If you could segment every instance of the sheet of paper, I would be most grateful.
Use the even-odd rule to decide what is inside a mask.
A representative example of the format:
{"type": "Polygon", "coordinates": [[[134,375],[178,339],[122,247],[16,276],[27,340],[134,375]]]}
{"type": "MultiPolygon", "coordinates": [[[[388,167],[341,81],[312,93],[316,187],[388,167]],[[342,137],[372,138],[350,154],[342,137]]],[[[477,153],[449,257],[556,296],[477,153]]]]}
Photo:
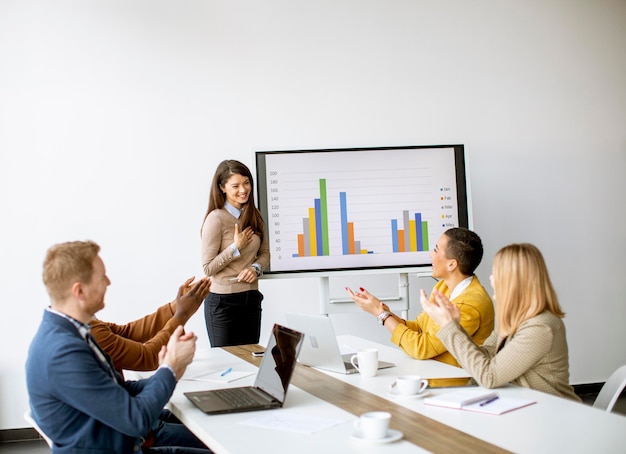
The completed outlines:
{"type": "Polygon", "coordinates": [[[255,374],[257,372],[249,371],[244,371],[232,370],[225,374],[224,375],[225,370],[213,370],[215,371],[206,372],[188,376],[183,376],[182,380],[187,380],[204,381],[213,382],[228,383],[246,377],[250,376],[255,374]]]}
{"type": "Polygon", "coordinates": [[[332,419],[306,415],[307,414],[286,410],[278,410],[276,411],[268,411],[259,413],[247,420],[240,422],[239,424],[263,428],[287,431],[305,434],[309,434],[323,430],[345,422],[345,420],[332,419]]]}

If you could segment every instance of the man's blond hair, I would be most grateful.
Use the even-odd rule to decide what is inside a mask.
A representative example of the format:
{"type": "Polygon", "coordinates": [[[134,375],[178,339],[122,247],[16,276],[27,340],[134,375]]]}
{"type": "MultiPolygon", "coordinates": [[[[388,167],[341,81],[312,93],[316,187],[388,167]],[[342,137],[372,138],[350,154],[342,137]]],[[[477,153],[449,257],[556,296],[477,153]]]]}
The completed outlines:
{"type": "Polygon", "coordinates": [[[93,273],[93,263],[100,250],[100,246],[92,241],[76,241],[57,244],[48,249],[43,265],[43,281],[49,295],[53,301],[62,301],[69,298],[72,286],[75,282],[88,283],[91,281],[93,273]]]}

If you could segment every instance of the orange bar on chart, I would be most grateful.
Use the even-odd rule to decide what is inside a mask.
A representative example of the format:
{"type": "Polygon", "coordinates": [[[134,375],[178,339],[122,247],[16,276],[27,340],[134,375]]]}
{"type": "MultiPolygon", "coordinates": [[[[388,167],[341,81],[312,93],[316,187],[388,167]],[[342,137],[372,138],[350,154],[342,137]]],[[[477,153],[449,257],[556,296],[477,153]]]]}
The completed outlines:
{"type": "Polygon", "coordinates": [[[298,234],[297,236],[298,250],[298,255],[299,257],[303,257],[305,256],[304,239],[304,234],[298,234]]]}
{"type": "Polygon", "coordinates": [[[405,230],[398,230],[398,252],[405,252],[404,231],[405,230]]]}
{"type": "Polygon", "coordinates": [[[352,222],[348,222],[348,254],[353,254],[355,253],[354,234],[354,223],[352,222]]]}

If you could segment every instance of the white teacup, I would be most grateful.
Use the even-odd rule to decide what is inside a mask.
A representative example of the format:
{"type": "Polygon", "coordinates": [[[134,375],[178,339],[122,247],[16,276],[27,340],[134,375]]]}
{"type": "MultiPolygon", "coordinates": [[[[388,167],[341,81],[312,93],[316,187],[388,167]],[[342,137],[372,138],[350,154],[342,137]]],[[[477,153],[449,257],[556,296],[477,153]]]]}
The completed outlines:
{"type": "Polygon", "coordinates": [[[350,361],[354,367],[358,370],[362,377],[366,378],[373,377],[376,375],[378,368],[378,350],[373,348],[359,350],[351,357],[350,361]]]}
{"type": "Polygon", "coordinates": [[[428,385],[428,380],[424,379],[417,375],[406,375],[404,376],[399,376],[390,386],[390,390],[395,393],[399,395],[408,396],[419,394],[423,392],[428,385]]]}
{"type": "Polygon", "coordinates": [[[387,436],[391,417],[391,413],[380,411],[375,411],[371,412],[367,412],[362,414],[358,420],[354,422],[354,427],[360,431],[362,438],[374,440],[383,438],[387,436]]]}

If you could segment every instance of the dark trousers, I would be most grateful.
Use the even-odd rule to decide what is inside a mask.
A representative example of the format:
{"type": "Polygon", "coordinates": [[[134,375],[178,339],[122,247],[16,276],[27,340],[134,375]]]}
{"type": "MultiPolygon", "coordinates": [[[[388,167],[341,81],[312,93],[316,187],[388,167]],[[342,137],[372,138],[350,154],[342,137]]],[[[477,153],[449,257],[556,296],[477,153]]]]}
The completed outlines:
{"type": "Polygon", "coordinates": [[[153,446],[149,448],[143,447],[142,454],[208,454],[213,453],[197,437],[168,410],[164,409],[162,412],[158,421],[153,428],[152,432],[153,438],[152,442],[153,446]]]}
{"type": "Polygon", "coordinates": [[[244,292],[231,294],[219,294],[209,293],[204,302],[205,322],[211,347],[217,347],[247,344],[258,344],[260,335],[261,317],[263,296],[257,289],[244,292]]]}

